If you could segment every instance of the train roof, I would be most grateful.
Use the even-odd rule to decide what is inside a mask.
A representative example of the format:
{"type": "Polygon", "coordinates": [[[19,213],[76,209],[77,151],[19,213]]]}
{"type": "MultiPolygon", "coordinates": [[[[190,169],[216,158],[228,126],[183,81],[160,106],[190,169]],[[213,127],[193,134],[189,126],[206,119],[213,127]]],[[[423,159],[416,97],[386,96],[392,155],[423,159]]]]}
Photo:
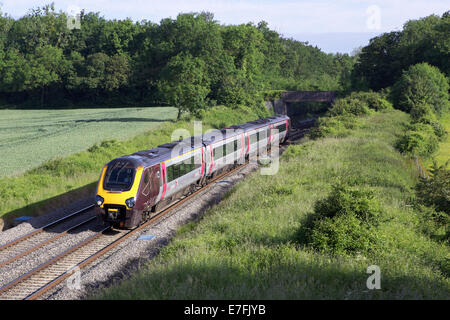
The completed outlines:
{"type": "Polygon", "coordinates": [[[136,167],[141,166],[148,167],[168,160],[178,155],[181,155],[193,150],[197,149],[205,145],[209,145],[217,141],[224,140],[218,138],[229,138],[235,136],[241,132],[247,132],[264,126],[270,124],[289,119],[289,117],[285,115],[276,115],[266,118],[247,122],[242,124],[229,126],[223,129],[217,129],[206,133],[200,136],[194,136],[173,142],[167,143],[151,149],[139,151],[130,155],[123,156],[112,160],[107,165],[114,161],[126,160],[133,164],[136,167]],[[178,153],[176,155],[172,153],[174,152],[178,153]]]}

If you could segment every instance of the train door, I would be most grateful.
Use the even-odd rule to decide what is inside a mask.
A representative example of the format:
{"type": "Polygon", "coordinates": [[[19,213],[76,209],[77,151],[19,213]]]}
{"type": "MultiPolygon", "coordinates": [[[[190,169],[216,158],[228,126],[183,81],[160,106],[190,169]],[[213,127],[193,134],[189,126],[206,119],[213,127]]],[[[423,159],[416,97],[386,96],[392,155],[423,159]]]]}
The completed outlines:
{"type": "Polygon", "coordinates": [[[140,193],[138,199],[140,198],[144,208],[152,206],[156,203],[158,194],[160,193],[160,168],[159,164],[152,167],[150,167],[144,170],[140,189],[140,193]]]}

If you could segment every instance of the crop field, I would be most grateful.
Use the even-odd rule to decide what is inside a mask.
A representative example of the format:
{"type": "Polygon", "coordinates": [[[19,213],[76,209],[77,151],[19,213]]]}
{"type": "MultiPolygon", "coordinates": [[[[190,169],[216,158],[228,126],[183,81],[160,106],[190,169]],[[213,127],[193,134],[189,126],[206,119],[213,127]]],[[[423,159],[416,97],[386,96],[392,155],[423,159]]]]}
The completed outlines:
{"type": "Polygon", "coordinates": [[[106,139],[124,140],[154,128],[166,121],[176,119],[177,109],[169,107],[150,107],[148,108],[112,108],[90,109],[50,110],[0,110],[0,152],[1,158],[0,177],[13,176],[35,167],[46,161],[56,157],[61,157],[85,150],[96,143],[106,139]]]}

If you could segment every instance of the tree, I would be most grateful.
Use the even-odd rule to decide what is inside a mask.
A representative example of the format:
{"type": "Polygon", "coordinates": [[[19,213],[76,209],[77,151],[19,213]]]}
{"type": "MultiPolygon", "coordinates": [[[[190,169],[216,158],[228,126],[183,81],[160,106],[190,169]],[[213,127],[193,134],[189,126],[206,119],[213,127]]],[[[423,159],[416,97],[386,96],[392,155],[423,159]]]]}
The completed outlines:
{"type": "Polygon", "coordinates": [[[41,90],[41,105],[44,105],[46,91],[50,86],[62,83],[63,76],[69,69],[69,63],[65,58],[61,49],[48,45],[36,48],[35,55],[30,56],[29,60],[31,64],[31,78],[27,88],[33,89],[38,88],[41,90]]]}
{"type": "Polygon", "coordinates": [[[449,97],[448,92],[449,86],[447,78],[437,68],[426,63],[420,63],[410,67],[408,70],[404,71],[401,77],[395,84],[392,91],[393,98],[395,106],[418,117],[425,115],[426,111],[423,106],[430,106],[435,114],[439,116],[448,110],[449,102],[449,97]]]}
{"type": "Polygon", "coordinates": [[[188,111],[194,114],[205,107],[207,102],[206,97],[210,91],[209,86],[209,80],[206,73],[206,66],[203,60],[194,57],[187,53],[181,53],[170,59],[164,68],[161,73],[162,80],[158,83],[159,90],[164,100],[169,104],[178,108],[178,114],[177,119],[180,119],[181,113],[188,111]]]}
{"type": "Polygon", "coordinates": [[[402,71],[417,63],[426,62],[437,67],[448,76],[450,71],[450,41],[448,35],[450,31],[450,12],[445,12],[442,17],[435,15],[431,15],[421,19],[408,21],[404,26],[402,31],[397,31],[383,34],[370,40],[369,46],[363,47],[358,57],[358,60],[353,71],[352,80],[354,86],[361,88],[367,87],[376,91],[393,85],[401,75],[402,71]]]}

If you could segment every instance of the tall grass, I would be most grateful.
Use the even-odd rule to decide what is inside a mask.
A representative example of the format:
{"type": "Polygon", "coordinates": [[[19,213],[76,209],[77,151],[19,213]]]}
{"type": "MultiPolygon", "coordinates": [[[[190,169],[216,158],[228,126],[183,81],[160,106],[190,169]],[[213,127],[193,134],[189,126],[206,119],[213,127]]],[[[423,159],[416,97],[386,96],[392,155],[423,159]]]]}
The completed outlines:
{"type": "Polygon", "coordinates": [[[119,285],[98,293],[93,297],[104,299],[447,299],[450,295],[450,282],[444,265],[450,252],[447,245],[430,238],[420,231],[420,218],[411,205],[417,177],[415,166],[395,150],[393,145],[409,119],[408,115],[399,111],[389,111],[362,117],[361,124],[350,136],[339,138],[327,138],[289,147],[281,159],[279,172],[273,176],[254,174],[234,188],[219,205],[209,210],[199,222],[193,222],[181,228],[170,244],[163,248],[160,254],[149,262],[136,274],[119,285]],[[322,252],[298,241],[299,232],[312,214],[316,202],[327,197],[336,183],[344,183],[355,188],[371,188],[382,212],[382,218],[376,229],[377,240],[371,251],[342,255],[322,252]],[[371,265],[378,265],[381,270],[381,290],[370,290],[366,287],[367,269],[371,265]]]}

